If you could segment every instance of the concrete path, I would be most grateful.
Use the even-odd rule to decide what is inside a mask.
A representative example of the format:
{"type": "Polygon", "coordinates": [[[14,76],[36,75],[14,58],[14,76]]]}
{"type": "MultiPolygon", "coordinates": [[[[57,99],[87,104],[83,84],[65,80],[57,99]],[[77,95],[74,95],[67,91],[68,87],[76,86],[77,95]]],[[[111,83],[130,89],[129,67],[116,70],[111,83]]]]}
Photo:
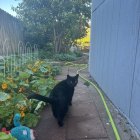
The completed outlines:
{"type": "MultiPolygon", "coordinates": [[[[41,114],[41,119],[36,129],[36,130],[38,134],[38,140],[115,140],[110,124],[106,115],[106,113],[97,93],[93,88],[85,86],[83,81],[79,78],[79,82],[76,88],[75,89],[75,93],[73,99],[73,104],[69,109],[69,111],[66,117],[64,122],[64,126],[62,128],[58,126],[56,121],[52,114],[51,109],[48,105],[41,114]]],[[[62,80],[66,78],[67,73],[67,69],[65,67],[61,75],[57,77],[58,80],[62,80]]],[[[69,71],[74,75],[74,72],[76,75],[76,69],[73,69],[69,71]]]]}

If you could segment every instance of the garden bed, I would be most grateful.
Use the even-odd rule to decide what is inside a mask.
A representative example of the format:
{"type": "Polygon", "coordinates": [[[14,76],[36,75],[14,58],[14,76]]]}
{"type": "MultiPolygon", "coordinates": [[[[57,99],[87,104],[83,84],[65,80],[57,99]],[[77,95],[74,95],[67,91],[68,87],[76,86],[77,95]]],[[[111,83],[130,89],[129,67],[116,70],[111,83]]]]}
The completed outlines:
{"type": "Polygon", "coordinates": [[[44,102],[40,102],[35,100],[27,100],[27,95],[31,93],[30,92],[34,91],[39,94],[47,96],[56,83],[55,77],[60,71],[60,66],[46,61],[39,60],[32,62],[30,61],[26,63],[21,67],[15,66],[16,67],[12,68],[16,70],[11,73],[9,70],[9,63],[6,63],[5,68],[5,72],[2,68],[0,71],[0,128],[5,127],[10,130],[13,126],[13,118],[16,113],[20,113],[21,117],[21,123],[26,126],[30,127],[34,127],[37,125],[39,118],[39,113],[38,115],[39,110],[41,110],[45,104],[44,102]]]}

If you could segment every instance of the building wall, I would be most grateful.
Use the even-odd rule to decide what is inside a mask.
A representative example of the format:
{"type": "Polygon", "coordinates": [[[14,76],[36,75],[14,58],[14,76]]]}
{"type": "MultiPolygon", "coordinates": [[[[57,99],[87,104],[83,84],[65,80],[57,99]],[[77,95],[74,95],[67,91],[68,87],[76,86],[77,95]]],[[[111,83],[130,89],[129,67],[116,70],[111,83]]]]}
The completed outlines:
{"type": "Polygon", "coordinates": [[[5,49],[4,50],[6,50],[6,48],[9,48],[8,54],[9,52],[9,54],[13,52],[13,51],[17,51],[17,49],[19,41],[23,41],[23,27],[19,21],[14,17],[4,11],[0,9],[0,48],[1,52],[0,50],[0,55],[5,52],[6,53],[5,51],[2,52],[3,48],[3,45],[5,49]]]}
{"type": "Polygon", "coordinates": [[[140,10],[140,0],[92,0],[92,18],[91,27],[92,25],[91,34],[91,42],[89,64],[89,71],[91,75],[96,81],[103,90],[112,101],[130,120],[137,128],[140,132],[140,108],[139,110],[140,102],[140,41],[140,10]]]}

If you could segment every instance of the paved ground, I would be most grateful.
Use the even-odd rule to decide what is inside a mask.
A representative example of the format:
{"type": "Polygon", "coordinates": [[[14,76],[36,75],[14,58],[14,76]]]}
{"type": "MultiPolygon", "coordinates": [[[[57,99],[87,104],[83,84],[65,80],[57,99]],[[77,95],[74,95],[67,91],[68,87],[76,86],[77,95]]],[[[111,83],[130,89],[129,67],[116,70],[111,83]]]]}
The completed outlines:
{"type": "MultiPolygon", "coordinates": [[[[64,126],[62,128],[58,126],[56,121],[52,114],[51,109],[49,106],[43,111],[41,115],[41,119],[36,129],[38,133],[38,139],[41,140],[88,140],[110,140],[108,133],[108,129],[112,130],[108,122],[105,124],[103,123],[99,112],[100,112],[99,108],[97,108],[95,103],[91,95],[92,93],[92,95],[96,94],[96,90],[91,91],[91,89],[83,84],[83,80],[79,79],[79,82],[75,90],[75,93],[73,99],[73,104],[69,109],[69,111],[65,119],[64,126]],[[105,127],[107,126],[108,128],[105,127]]],[[[56,78],[59,80],[61,80],[65,78],[67,74],[67,70],[65,69],[64,69],[61,75],[56,78]]],[[[70,69],[71,73],[76,73],[76,70],[71,70],[70,69]]],[[[114,138],[111,138],[111,140],[114,140],[114,138]]]]}
{"type": "MultiPolygon", "coordinates": [[[[48,105],[41,114],[41,119],[37,127],[36,128],[38,135],[38,140],[115,140],[114,134],[107,115],[100,97],[96,91],[93,87],[84,85],[84,82],[80,79],[79,78],[79,83],[75,89],[75,93],[73,99],[73,104],[69,109],[69,111],[65,119],[64,126],[62,128],[58,126],[56,121],[52,114],[51,109],[48,105]]],[[[121,116],[120,112],[118,112],[116,108],[112,105],[108,98],[106,98],[106,100],[116,124],[121,137],[121,140],[140,140],[140,136],[138,139],[137,136],[133,130],[134,130],[129,124],[125,118],[121,116]]],[[[63,68],[62,74],[57,77],[58,80],[62,80],[66,78],[67,72],[68,67],[64,67],[66,68],[63,68]]],[[[75,68],[70,68],[69,71],[70,71],[70,75],[72,75],[76,74],[77,69],[75,68]]],[[[89,78],[87,71],[88,70],[82,71],[82,75],[89,78]]]]}

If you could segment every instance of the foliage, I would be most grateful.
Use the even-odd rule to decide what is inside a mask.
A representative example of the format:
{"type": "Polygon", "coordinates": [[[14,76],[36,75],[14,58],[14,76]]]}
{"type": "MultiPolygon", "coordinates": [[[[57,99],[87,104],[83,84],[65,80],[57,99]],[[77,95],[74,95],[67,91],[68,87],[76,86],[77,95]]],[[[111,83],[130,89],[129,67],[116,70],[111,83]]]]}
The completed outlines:
{"type": "MultiPolygon", "coordinates": [[[[11,128],[13,123],[13,117],[15,113],[20,113],[22,118],[21,120],[23,124],[30,127],[34,127],[37,124],[39,117],[36,111],[35,110],[38,106],[39,101],[34,101],[36,100],[31,101],[27,100],[26,96],[32,91],[34,91],[45,96],[48,95],[51,90],[54,86],[56,82],[55,81],[54,76],[60,72],[59,67],[56,66],[45,61],[43,61],[37,60],[37,61],[24,64],[23,68],[18,68],[15,73],[14,72],[12,76],[6,69],[6,74],[5,79],[3,75],[3,70],[0,70],[0,122],[3,127],[11,128]]],[[[42,103],[40,107],[45,106],[42,103]]],[[[7,63],[7,65],[11,65],[9,64],[7,63]]]]}
{"type": "Polygon", "coordinates": [[[55,47],[54,50],[56,53],[59,52],[64,51],[66,48],[67,50],[66,46],[70,46],[72,42],[74,42],[76,39],[81,38],[86,35],[86,27],[89,27],[88,23],[90,18],[91,8],[91,0],[39,0],[32,0],[28,1],[22,0],[16,8],[12,9],[17,12],[18,18],[22,21],[26,28],[25,27],[26,40],[31,42],[34,43],[38,44],[44,48],[49,47],[45,44],[51,44],[55,47]]]}
{"type": "Polygon", "coordinates": [[[86,81],[85,83],[84,81],[84,85],[88,86],[86,87],[90,86],[90,83],[86,81]]]}
{"type": "Polygon", "coordinates": [[[76,57],[82,57],[83,55],[82,51],[78,50],[74,52],[74,55],[76,55],[76,57]]]}
{"type": "Polygon", "coordinates": [[[27,110],[27,108],[29,105],[28,101],[26,101],[26,97],[22,94],[17,94],[13,93],[15,94],[10,93],[11,98],[8,99],[8,100],[1,102],[0,103],[0,119],[3,126],[8,127],[8,128],[12,126],[12,121],[14,120],[12,120],[15,113],[22,113],[23,111],[26,112],[27,110]]]}
{"type": "Polygon", "coordinates": [[[83,55],[84,54],[80,51],[78,51],[76,52],[75,53],[77,57],[82,57],[83,55]]]}
{"type": "Polygon", "coordinates": [[[44,59],[53,59],[54,55],[52,52],[53,51],[46,51],[43,49],[42,48],[39,52],[39,58],[43,60],[44,59]]]}
{"type": "Polygon", "coordinates": [[[22,122],[23,125],[26,125],[31,128],[31,127],[35,127],[36,126],[38,122],[39,116],[36,117],[36,115],[32,113],[27,113],[22,122]]]}
{"type": "Polygon", "coordinates": [[[18,140],[16,138],[12,137],[12,135],[11,134],[7,134],[3,132],[0,132],[0,140],[18,140]]]}
{"type": "Polygon", "coordinates": [[[83,50],[87,48],[89,48],[90,44],[90,28],[87,28],[86,32],[87,32],[85,37],[81,38],[82,39],[77,39],[76,42],[77,46],[78,46],[83,50]]]}
{"type": "Polygon", "coordinates": [[[76,60],[76,56],[73,52],[73,54],[56,54],[54,58],[55,60],[66,61],[72,61],[76,60]]]}
{"type": "Polygon", "coordinates": [[[39,56],[39,59],[43,60],[44,59],[52,59],[54,55],[53,51],[54,49],[54,47],[52,43],[48,43],[44,44],[44,47],[40,49],[39,50],[39,54],[38,52],[39,56]]]}

